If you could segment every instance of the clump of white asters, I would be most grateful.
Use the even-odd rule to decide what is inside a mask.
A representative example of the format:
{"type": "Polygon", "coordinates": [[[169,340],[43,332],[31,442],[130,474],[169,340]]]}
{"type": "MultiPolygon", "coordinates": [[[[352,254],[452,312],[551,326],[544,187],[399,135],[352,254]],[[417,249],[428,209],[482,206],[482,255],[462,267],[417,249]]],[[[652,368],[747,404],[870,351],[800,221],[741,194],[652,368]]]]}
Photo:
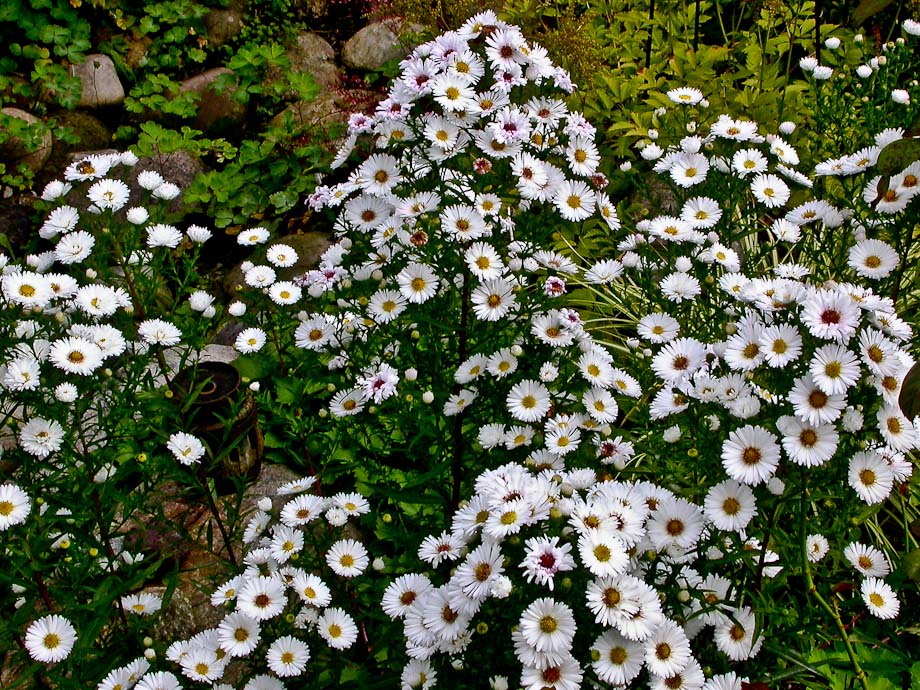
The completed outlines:
{"type": "MultiPolygon", "coordinates": [[[[361,542],[347,536],[341,525],[370,511],[367,500],[359,494],[344,492],[325,497],[316,494],[313,476],[288,482],[278,488],[275,496],[261,499],[244,530],[245,551],[239,572],[214,590],[210,602],[224,612],[223,619],[216,627],[203,630],[191,638],[170,643],[165,658],[174,664],[174,671],[190,681],[220,682],[230,671],[253,684],[268,673],[285,679],[305,675],[309,664],[328,655],[321,650],[327,647],[337,655],[355,645],[365,621],[353,618],[350,598],[342,596],[341,580],[349,581],[362,575],[370,565],[367,551],[361,542]],[[332,513],[344,515],[342,523],[329,517],[332,513]]],[[[144,594],[127,596],[122,602],[130,612],[145,614],[159,608],[157,599],[144,594]]],[[[137,675],[140,682],[155,675],[147,666],[137,675]]]]}
{"type": "Polygon", "coordinates": [[[690,641],[711,625],[718,650],[734,662],[755,656],[761,644],[753,611],[732,604],[727,581],[715,574],[704,577],[697,567],[718,569],[706,556],[703,510],[654,484],[598,480],[593,470],[528,470],[512,463],[478,476],[474,494],[453,516],[449,530],[423,539],[418,555],[432,570],[398,576],[385,590],[381,606],[391,618],[403,622],[410,669],[421,663],[441,675],[455,668],[504,650],[505,662],[520,667],[520,686],[534,690],[548,685],[575,688],[589,672],[616,686],[629,686],[644,669],[656,683],[682,675],[705,680],[690,641]],[[676,578],[698,594],[687,596],[660,585],[676,578]]]}

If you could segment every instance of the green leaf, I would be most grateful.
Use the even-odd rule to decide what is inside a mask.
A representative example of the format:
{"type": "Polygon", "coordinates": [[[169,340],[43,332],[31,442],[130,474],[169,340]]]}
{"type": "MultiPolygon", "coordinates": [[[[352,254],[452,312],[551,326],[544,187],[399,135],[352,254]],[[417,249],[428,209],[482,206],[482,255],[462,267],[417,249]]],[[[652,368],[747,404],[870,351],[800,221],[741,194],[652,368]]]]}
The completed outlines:
{"type": "Polygon", "coordinates": [[[879,155],[876,168],[883,175],[894,175],[901,172],[912,163],[920,159],[920,138],[905,138],[896,141],[885,147],[879,155]]]}
{"type": "Polygon", "coordinates": [[[851,22],[854,27],[861,26],[866,20],[880,12],[893,2],[890,0],[863,0],[854,10],[851,16],[851,22]]]}
{"type": "Polygon", "coordinates": [[[904,557],[901,564],[901,568],[907,577],[916,582],[920,582],[920,549],[914,549],[904,557]]]}
{"type": "Polygon", "coordinates": [[[912,420],[920,413],[920,365],[914,364],[905,377],[903,381],[898,400],[898,404],[901,411],[907,419],[912,420]]]}
{"type": "Polygon", "coordinates": [[[275,387],[276,391],[276,398],[278,403],[286,405],[295,403],[301,397],[301,390],[291,379],[282,379],[277,382],[275,387]]]}
{"type": "Polygon", "coordinates": [[[910,669],[911,681],[910,690],[920,690],[920,660],[912,665],[910,669]]]}
{"type": "Polygon", "coordinates": [[[244,356],[236,358],[232,363],[239,373],[241,377],[256,380],[262,378],[265,372],[265,368],[260,358],[256,356],[244,356]]]}

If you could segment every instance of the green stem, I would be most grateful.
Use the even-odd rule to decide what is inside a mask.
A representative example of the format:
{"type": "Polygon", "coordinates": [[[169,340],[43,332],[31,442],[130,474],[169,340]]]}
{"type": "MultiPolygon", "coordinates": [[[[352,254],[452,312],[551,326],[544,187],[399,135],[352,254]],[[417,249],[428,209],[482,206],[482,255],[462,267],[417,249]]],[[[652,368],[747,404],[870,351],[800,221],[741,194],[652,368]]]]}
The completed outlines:
{"type": "Polygon", "coordinates": [[[210,512],[216,523],[225,545],[227,551],[228,559],[235,568],[239,565],[232,546],[232,542],[221,517],[219,510],[204,472],[205,465],[203,463],[198,477],[202,486],[208,505],[210,512]]]}
{"type": "MultiPolygon", "coordinates": [[[[463,461],[464,449],[462,429],[463,422],[462,413],[454,416],[452,428],[453,454],[451,472],[452,483],[449,509],[452,514],[459,506],[463,471],[463,461]]],[[[468,322],[470,305],[470,292],[468,275],[464,272],[461,301],[461,311],[459,329],[457,334],[458,342],[458,362],[462,363],[467,359],[468,337],[467,326],[468,322]]]]}
{"type": "Polygon", "coordinates": [[[807,591],[832,618],[845,646],[849,660],[853,669],[855,676],[863,690],[869,690],[867,675],[860,665],[857,658],[847,630],[840,616],[838,605],[836,599],[832,599],[830,604],[818,591],[811,573],[809,565],[807,546],[807,531],[805,527],[806,499],[807,488],[803,485],[801,493],[800,517],[801,557],[807,591]]]}

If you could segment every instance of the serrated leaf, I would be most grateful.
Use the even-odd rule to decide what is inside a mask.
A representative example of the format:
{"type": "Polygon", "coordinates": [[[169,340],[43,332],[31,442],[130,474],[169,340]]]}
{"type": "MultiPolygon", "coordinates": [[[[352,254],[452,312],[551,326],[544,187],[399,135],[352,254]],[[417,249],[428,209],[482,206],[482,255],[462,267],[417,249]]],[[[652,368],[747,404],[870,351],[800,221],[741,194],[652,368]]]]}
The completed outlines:
{"type": "Polygon", "coordinates": [[[855,9],[851,16],[852,25],[855,27],[861,26],[868,18],[872,17],[880,12],[893,2],[891,0],[863,0],[855,9]]]}
{"type": "Polygon", "coordinates": [[[913,420],[916,416],[920,415],[920,364],[914,364],[904,378],[898,400],[898,404],[901,411],[908,420],[913,420]]]}
{"type": "Polygon", "coordinates": [[[912,163],[920,159],[920,138],[905,138],[896,141],[885,147],[880,154],[876,165],[878,172],[884,175],[894,175],[901,172],[912,163]]]}
{"type": "Polygon", "coordinates": [[[912,665],[910,669],[911,679],[911,690],[920,690],[920,660],[912,665]]]}

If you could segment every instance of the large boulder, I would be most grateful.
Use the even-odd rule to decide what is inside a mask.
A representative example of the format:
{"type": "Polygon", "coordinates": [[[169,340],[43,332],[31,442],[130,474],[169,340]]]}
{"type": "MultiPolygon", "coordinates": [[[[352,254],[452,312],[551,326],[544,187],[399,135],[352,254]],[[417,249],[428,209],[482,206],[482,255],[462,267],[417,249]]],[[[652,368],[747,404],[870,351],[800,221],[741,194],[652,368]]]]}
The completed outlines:
{"type": "Polygon", "coordinates": [[[80,79],[82,87],[81,98],[78,105],[82,107],[94,108],[121,104],[125,99],[125,90],[118,76],[112,59],[105,55],[99,54],[92,54],[87,56],[84,63],[77,65],[71,65],[71,74],[80,79]]]}
{"type": "MultiPolygon", "coordinates": [[[[289,280],[317,267],[322,254],[331,244],[329,236],[325,233],[313,230],[309,230],[305,232],[279,237],[268,245],[283,244],[289,246],[296,252],[298,258],[295,264],[290,267],[278,270],[279,279],[289,280]]],[[[244,273],[240,264],[227,272],[223,282],[223,287],[226,294],[232,298],[236,296],[238,287],[244,285],[244,273]]]]}
{"type": "Polygon", "coordinates": [[[233,85],[226,89],[218,89],[216,82],[226,75],[233,75],[233,71],[225,67],[219,67],[207,71],[186,80],[180,85],[180,93],[193,92],[199,94],[198,109],[193,125],[198,129],[209,132],[229,131],[242,126],[246,120],[247,109],[245,105],[235,100],[233,95],[237,87],[233,85]]]}
{"type": "MultiPolygon", "coordinates": [[[[334,61],[335,52],[332,46],[324,39],[317,34],[310,32],[306,32],[298,35],[291,44],[287,46],[286,55],[290,61],[290,71],[297,73],[307,73],[311,75],[315,83],[323,90],[328,90],[337,86],[340,82],[339,71],[334,61]]],[[[273,83],[283,81],[285,77],[279,68],[271,67],[266,75],[266,81],[273,83]]],[[[289,89],[285,95],[289,98],[296,98],[298,94],[293,89],[289,89]]]]}
{"type": "MultiPolygon", "coordinates": [[[[34,173],[39,171],[49,159],[52,149],[52,135],[50,129],[45,128],[36,142],[14,135],[9,135],[7,130],[0,121],[0,133],[7,134],[8,138],[0,143],[0,160],[7,165],[8,170],[14,171],[19,164],[23,164],[34,173]]],[[[11,107],[6,107],[0,110],[4,116],[22,121],[30,125],[37,125],[41,122],[37,117],[25,111],[11,107]]]]}
{"type": "Polygon", "coordinates": [[[231,6],[225,9],[212,9],[205,15],[204,20],[207,31],[208,44],[210,48],[219,48],[238,36],[242,31],[244,24],[244,18],[243,11],[238,7],[231,6]]]}
{"type": "Polygon", "coordinates": [[[68,133],[67,139],[55,138],[51,156],[36,179],[35,188],[40,189],[50,180],[61,177],[65,168],[72,162],[71,153],[93,151],[104,149],[112,145],[112,131],[98,118],[87,110],[65,110],[54,113],[54,124],[57,128],[66,129],[68,133]]]}
{"type": "Polygon", "coordinates": [[[377,70],[388,62],[401,59],[408,54],[410,48],[401,41],[399,34],[400,29],[399,25],[391,22],[373,22],[360,30],[346,42],[342,49],[342,61],[346,66],[356,70],[367,71],[377,70]]]}

